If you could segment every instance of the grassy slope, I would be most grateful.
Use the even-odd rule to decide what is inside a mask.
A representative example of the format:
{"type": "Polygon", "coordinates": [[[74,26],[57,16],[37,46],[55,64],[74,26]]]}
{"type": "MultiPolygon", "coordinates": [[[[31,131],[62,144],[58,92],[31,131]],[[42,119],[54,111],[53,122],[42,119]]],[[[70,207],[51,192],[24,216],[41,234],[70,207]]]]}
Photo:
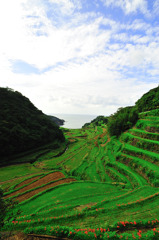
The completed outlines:
{"type": "MultiPolygon", "coordinates": [[[[7,175],[12,176],[16,174],[17,176],[16,184],[21,181],[18,177],[23,176],[23,180],[27,178],[26,174],[33,174],[30,177],[41,173],[46,174],[53,170],[58,170],[63,172],[66,178],[71,176],[76,179],[76,182],[59,185],[39,193],[23,202],[19,206],[21,210],[21,219],[13,214],[12,219],[18,221],[18,225],[11,222],[5,225],[16,229],[24,229],[30,226],[40,226],[41,230],[45,226],[59,226],[63,225],[75,228],[87,228],[110,227],[118,221],[147,221],[158,218],[159,212],[158,206],[159,202],[158,188],[159,184],[159,170],[158,163],[159,159],[158,148],[158,122],[159,118],[151,112],[145,114],[141,114],[141,120],[137,122],[136,127],[123,134],[119,140],[115,138],[111,138],[107,135],[106,126],[93,128],[90,127],[86,129],[65,131],[66,138],[70,141],[68,149],[60,156],[55,157],[54,153],[50,152],[43,155],[33,165],[24,164],[17,167],[13,166],[2,169],[2,175],[1,180],[6,181],[7,175]],[[28,220],[33,224],[29,225],[28,220]]],[[[9,187],[13,191],[15,182],[8,182],[3,185],[9,187]]],[[[152,226],[159,227],[158,222],[152,226]]]]}

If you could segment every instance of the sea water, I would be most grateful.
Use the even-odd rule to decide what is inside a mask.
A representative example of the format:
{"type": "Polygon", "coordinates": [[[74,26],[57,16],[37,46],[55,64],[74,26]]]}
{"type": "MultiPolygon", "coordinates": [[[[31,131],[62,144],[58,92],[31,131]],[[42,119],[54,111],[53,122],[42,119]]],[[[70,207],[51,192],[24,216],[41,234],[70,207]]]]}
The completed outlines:
{"type": "Polygon", "coordinates": [[[85,123],[89,123],[98,116],[96,115],[89,115],[73,114],[51,114],[51,115],[61,119],[65,120],[64,125],[61,127],[72,129],[80,129],[85,123]]]}

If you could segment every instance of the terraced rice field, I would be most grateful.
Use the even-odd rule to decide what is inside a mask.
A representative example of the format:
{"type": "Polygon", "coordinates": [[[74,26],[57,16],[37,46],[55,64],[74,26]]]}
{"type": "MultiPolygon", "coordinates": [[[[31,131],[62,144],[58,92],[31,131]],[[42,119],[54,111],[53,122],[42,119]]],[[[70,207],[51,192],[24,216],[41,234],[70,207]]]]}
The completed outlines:
{"type": "Polygon", "coordinates": [[[36,176],[35,176],[27,179],[23,181],[15,186],[15,189],[17,189],[24,186],[25,185],[27,185],[31,183],[35,180],[40,179],[38,178],[42,175],[38,176],[40,175],[36,176]]]}
{"type": "Polygon", "coordinates": [[[12,192],[12,193],[6,195],[5,198],[16,197],[14,198],[20,202],[21,202],[47,189],[49,189],[58,185],[75,181],[75,179],[71,178],[65,178],[65,175],[61,172],[55,172],[51,173],[46,175],[47,176],[42,176],[41,178],[38,176],[39,179],[37,181],[37,176],[32,178],[28,179],[28,181],[26,180],[20,184],[18,184],[14,189],[21,188],[17,190],[12,192]],[[27,184],[26,186],[24,185],[27,184]]]}
{"type": "Polygon", "coordinates": [[[18,204],[14,210],[16,213],[20,208],[20,216],[13,215],[5,225],[5,230],[11,229],[24,230],[28,233],[34,233],[54,235],[62,237],[68,237],[71,239],[122,239],[159,239],[159,218],[159,142],[159,118],[156,114],[156,109],[152,111],[140,114],[140,118],[134,127],[121,135],[119,139],[114,137],[110,138],[107,132],[107,126],[90,127],[76,130],[65,130],[65,135],[69,143],[66,150],[63,154],[55,156],[49,152],[40,157],[34,164],[34,168],[39,170],[35,174],[24,178],[22,182],[13,184],[5,195],[6,198],[13,198],[19,200],[20,204],[18,204]]]}

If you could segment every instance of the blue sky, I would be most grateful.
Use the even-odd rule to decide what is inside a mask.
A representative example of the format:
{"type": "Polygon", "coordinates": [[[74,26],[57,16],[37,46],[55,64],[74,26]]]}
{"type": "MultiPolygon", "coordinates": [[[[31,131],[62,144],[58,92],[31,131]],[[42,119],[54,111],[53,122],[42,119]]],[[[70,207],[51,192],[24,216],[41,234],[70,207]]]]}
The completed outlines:
{"type": "Polygon", "coordinates": [[[27,97],[40,109],[45,113],[66,113],[102,115],[109,115],[113,113],[120,107],[134,105],[137,100],[145,93],[159,84],[159,0],[64,0],[6,0],[0,2],[0,29],[1,33],[0,56],[0,71],[1,87],[7,86],[20,92],[27,97]]]}

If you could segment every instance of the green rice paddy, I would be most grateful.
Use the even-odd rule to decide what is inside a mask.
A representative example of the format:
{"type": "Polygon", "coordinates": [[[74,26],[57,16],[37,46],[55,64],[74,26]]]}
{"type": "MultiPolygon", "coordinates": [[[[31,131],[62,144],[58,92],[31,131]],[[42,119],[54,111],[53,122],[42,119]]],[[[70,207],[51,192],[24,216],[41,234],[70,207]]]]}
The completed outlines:
{"type": "MultiPolygon", "coordinates": [[[[154,236],[158,239],[159,224],[158,220],[159,212],[159,127],[159,117],[154,110],[140,114],[140,118],[135,127],[122,134],[119,139],[114,137],[110,138],[108,134],[106,125],[95,127],[92,125],[86,128],[78,129],[63,129],[68,144],[55,152],[51,148],[38,157],[38,153],[32,154],[33,159],[36,155],[36,160],[33,164],[27,163],[0,168],[0,181],[6,195],[12,192],[14,196],[10,197],[15,200],[17,196],[18,190],[22,189],[26,186],[30,187],[32,183],[39,180],[35,179],[25,184],[26,180],[37,176],[41,179],[48,174],[56,171],[64,175],[61,184],[57,184],[61,178],[54,181],[50,179],[43,185],[37,186],[30,191],[43,187],[43,191],[37,193],[22,201],[13,209],[12,216],[8,213],[3,231],[14,230],[21,230],[27,233],[37,233],[44,234],[47,230],[47,234],[56,236],[67,237],[71,239],[132,239],[136,236],[136,239],[155,239],[154,236]],[[102,230],[98,235],[98,231],[87,233],[88,229],[106,229],[105,234],[102,230]],[[24,185],[16,189],[17,185],[24,181],[24,185]],[[72,182],[64,181],[69,178],[74,180],[72,182]],[[55,186],[47,187],[51,183],[55,183],[55,186]],[[138,234],[140,229],[144,233],[138,234]],[[85,232],[78,229],[87,229],[85,232]],[[19,210],[21,215],[16,215],[19,210]],[[126,222],[120,226],[120,222],[126,222]],[[75,232],[74,236],[71,231],[75,232]]],[[[25,196],[26,192],[19,193],[25,196]]]]}

